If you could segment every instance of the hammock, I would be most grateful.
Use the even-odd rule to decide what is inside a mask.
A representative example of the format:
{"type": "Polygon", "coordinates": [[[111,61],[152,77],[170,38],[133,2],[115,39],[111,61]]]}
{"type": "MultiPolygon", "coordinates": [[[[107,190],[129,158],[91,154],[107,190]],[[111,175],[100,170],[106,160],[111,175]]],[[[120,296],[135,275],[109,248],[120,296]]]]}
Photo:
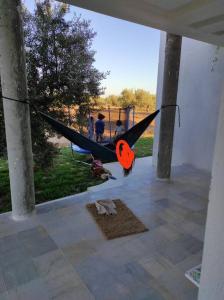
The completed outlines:
{"type": "MultiPolygon", "coordinates": [[[[28,105],[32,106],[36,112],[40,114],[58,133],[62,135],[70,141],[81,148],[87,151],[91,152],[95,159],[99,159],[105,162],[117,161],[117,156],[115,152],[116,143],[120,140],[125,140],[128,144],[130,149],[150,124],[160,111],[159,109],[150,115],[134,126],[125,133],[116,139],[113,144],[107,144],[103,146],[87,138],[81,134],[70,128],[66,126],[62,123],[58,121],[44,113],[40,111],[32,104],[31,104],[29,99],[22,100],[8,97],[2,95],[1,98],[7,100],[19,102],[28,105]]],[[[162,109],[170,107],[174,107],[178,109],[179,123],[180,128],[180,112],[179,105],[175,104],[169,104],[167,105],[162,105],[161,108],[162,109]]]]}
{"type": "Polygon", "coordinates": [[[157,110],[135,125],[130,129],[126,132],[117,138],[114,142],[114,144],[107,144],[103,146],[87,138],[81,134],[70,128],[66,126],[62,123],[58,121],[44,113],[39,112],[46,121],[53,127],[55,131],[62,135],[74,144],[78,146],[83,149],[91,152],[95,159],[98,158],[105,162],[110,162],[117,161],[117,157],[115,151],[116,144],[119,140],[123,139],[128,143],[131,148],[158,114],[160,110],[157,110]]]}
{"type": "Polygon", "coordinates": [[[144,132],[157,115],[160,111],[161,110],[158,110],[148,116],[138,123],[131,128],[123,134],[116,138],[113,144],[108,144],[104,146],[107,147],[112,150],[115,150],[116,146],[116,143],[120,140],[125,140],[129,145],[131,149],[132,147],[144,132]]]}
{"type": "Polygon", "coordinates": [[[99,158],[104,161],[106,162],[115,161],[117,160],[116,153],[108,148],[105,147],[87,138],[81,134],[70,128],[66,126],[62,123],[42,112],[39,112],[42,116],[54,129],[56,131],[63,136],[73,143],[84,149],[89,150],[90,150],[92,154],[95,158],[99,158]]]}

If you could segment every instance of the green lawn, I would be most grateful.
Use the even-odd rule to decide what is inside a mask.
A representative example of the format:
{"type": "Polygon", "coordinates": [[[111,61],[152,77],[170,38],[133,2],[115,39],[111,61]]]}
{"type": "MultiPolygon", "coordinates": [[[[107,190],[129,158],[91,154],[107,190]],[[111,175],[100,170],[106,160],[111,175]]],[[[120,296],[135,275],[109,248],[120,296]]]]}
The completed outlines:
{"type": "Polygon", "coordinates": [[[135,153],[136,157],[140,158],[141,157],[150,156],[152,155],[153,143],[153,137],[143,137],[145,138],[140,138],[136,144],[135,145],[135,153]]]}
{"type": "MultiPolygon", "coordinates": [[[[102,180],[94,178],[92,175],[89,167],[75,161],[76,160],[85,161],[87,156],[83,155],[75,154],[73,158],[70,148],[62,148],[54,161],[53,167],[46,171],[38,170],[35,171],[35,181],[36,203],[40,203],[73,194],[79,193],[84,191],[89,187],[102,183],[102,180]]],[[[0,213],[11,210],[10,191],[9,182],[8,165],[6,160],[0,158],[0,213]]],[[[152,148],[153,138],[142,138],[136,143],[135,147],[136,157],[142,157],[152,155],[152,148]]]]}

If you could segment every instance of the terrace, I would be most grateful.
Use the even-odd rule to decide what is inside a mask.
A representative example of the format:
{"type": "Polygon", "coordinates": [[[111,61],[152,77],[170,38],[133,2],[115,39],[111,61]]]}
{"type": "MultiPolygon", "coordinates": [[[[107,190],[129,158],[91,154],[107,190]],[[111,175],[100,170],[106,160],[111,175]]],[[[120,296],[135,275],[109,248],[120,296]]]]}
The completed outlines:
{"type": "Polygon", "coordinates": [[[184,277],[185,271],[201,262],[207,206],[209,175],[189,166],[178,167],[174,169],[172,182],[168,183],[156,180],[150,157],[136,159],[136,166],[129,178],[122,179],[119,173],[120,169],[117,163],[107,165],[119,178],[115,186],[111,186],[106,183],[81,194],[36,206],[36,214],[24,221],[16,223],[11,219],[9,212],[0,216],[1,229],[0,236],[1,278],[0,295],[1,299],[106,299],[151,299],[156,300],[183,299],[196,300],[198,289],[184,277]],[[110,240],[106,240],[101,231],[87,210],[85,205],[98,199],[106,199],[109,194],[110,199],[121,198],[127,205],[144,223],[149,228],[148,232],[110,240]],[[147,168],[142,167],[147,164],[147,168]]]}
{"type": "MultiPolygon", "coordinates": [[[[223,38],[224,6],[221,0],[142,1],[124,0],[105,1],[101,0],[67,0],[66,2],[91,10],[168,32],[165,41],[160,48],[160,76],[158,84],[158,105],[177,104],[178,80],[179,71],[187,70],[179,88],[181,100],[186,95],[183,105],[185,124],[191,124],[196,118],[198,122],[196,128],[189,126],[186,134],[179,135],[174,132],[175,115],[173,111],[161,114],[157,124],[153,157],[154,165],[158,166],[155,174],[151,159],[138,159],[132,175],[119,181],[113,186],[108,183],[79,195],[35,206],[29,107],[17,102],[3,100],[12,200],[12,213],[2,214],[0,218],[0,299],[104,299],[173,299],[223,300],[224,264],[223,214],[224,208],[223,194],[224,160],[224,125],[223,70],[219,69],[216,73],[207,68],[191,76],[189,66],[193,69],[202,61],[204,67],[208,61],[218,62],[210,57],[203,60],[200,51],[190,46],[187,50],[190,60],[181,65],[181,41],[182,35],[221,47],[224,43],[223,38]],[[86,203],[109,197],[122,199],[148,228],[148,232],[110,240],[106,240],[85,207],[86,203]],[[202,262],[202,272],[199,290],[185,278],[185,271],[202,262]],[[208,174],[195,168],[182,164],[185,159],[194,156],[193,165],[206,161],[209,170],[208,174]],[[191,86],[200,95],[193,98],[193,104],[189,105],[189,91],[191,86]],[[179,150],[179,167],[172,163],[172,151],[179,150]],[[212,124],[207,131],[200,131],[199,125],[211,124],[210,114],[212,118],[212,124]],[[190,81],[186,94],[181,93],[189,77],[190,81]],[[189,145],[194,148],[195,152],[186,150],[189,145]],[[178,144],[172,143],[174,135],[178,144]],[[204,92],[204,86],[209,90],[204,92]]],[[[3,95],[18,99],[25,99],[27,95],[23,34],[21,18],[21,0],[0,0],[0,66],[3,95]]],[[[219,60],[217,66],[222,65],[219,60]]]]}

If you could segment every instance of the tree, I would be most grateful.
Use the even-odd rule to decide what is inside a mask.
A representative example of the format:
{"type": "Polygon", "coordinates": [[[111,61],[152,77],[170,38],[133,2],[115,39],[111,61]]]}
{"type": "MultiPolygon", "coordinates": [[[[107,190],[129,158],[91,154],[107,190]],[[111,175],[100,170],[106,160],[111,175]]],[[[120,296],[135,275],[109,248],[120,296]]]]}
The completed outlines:
{"type": "Polygon", "coordinates": [[[104,108],[105,108],[109,105],[117,107],[126,107],[130,105],[134,105],[137,108],[143,109],[149,111],[147,112],[151,112],[155,111],[156,107],[156,96],[147,91],[142,89],[138,89],[134,91],[131,89],[125,89],[121,92],[120,96],[114,95],[110,95],[106,97],[99,97],[94,100],[92,104],[103,109],[104,108]]]}
{"type": "Polygon", "coordinates": [[[155,110],[156,106],[156,99],[155,95],[149,94],[151,93],[142,89],[137,89],[135,92],[136,106],[142,108],[147,108],[148,111],[153,112],[155,110]]]}
{"type": "Polygon", "coordinates": [[[109,105],[114,106],[118,106],[119,104],[118,100],[118,96],[114,95],[109,95],[106,99],[106,101],[109,105]]]}
{"type": "MultiPolygon", "coordinates": [[[[93,66],[95,53],[92,49],[92,42],[96,34],[90,27],[90,22],[82,19],[78,16],[74,15],[72,20],[68,21],[64,18],[69,10],[68,4],[56,4],[50,0],[36,1],[36,8],[33,15],[24,8],[24,25],[27,66],[28,88],[29,97],[38,109],[54,115],[68,123],[68,117],[63,108],[65,106],[78,105],[79,108],[77,112],[76,119],[81,129],[85,122],[87,114],[91,108],[91,99],[98,97],[104,92],[101,86],[101,81],[106,77],[107,73],[100,72],[93,66]]],[[[31,118],[33,149],[35,161],[40,165],[50,163],[54,149],[47,139],[54,133],[38,116],[31,106],[31,118]]]]}
{"type": "Polygon", "coordinates": [[[136,104],[135,93],[134,94],[133,90],[129,89],[124,89],[121,93],[121,95],[118,100],[120,104],[122,107],[126,107],[130,105],[134,105],[136,104]]]}

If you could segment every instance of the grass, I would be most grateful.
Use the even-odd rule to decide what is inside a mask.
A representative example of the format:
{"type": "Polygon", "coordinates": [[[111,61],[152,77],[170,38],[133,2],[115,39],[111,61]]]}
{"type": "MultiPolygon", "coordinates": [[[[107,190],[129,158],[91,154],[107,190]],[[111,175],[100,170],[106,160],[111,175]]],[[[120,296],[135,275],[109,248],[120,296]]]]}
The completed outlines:
{"type": "Polygon", "coordinates": [[[140,158],[141,157],[150,156],[152,155],[153,143],[153,137],[142,137],[144,138],[140,138],[135,145],[135,153],[136,157],[140,158]]]}
{"type": "MultiPolygon", "coordinates": [[[[35,170],[34,177],[35,183],[36,203],[41,203],[66,196],[83,192],[89,187],[102,183],[103,180],[95,178],[92,175],[89,167],[81,163],[76,162],[75,160],[85,161],[87,156],[74,153],[74,157],[73,157],[69,148],[62,148],[54,161],[52,168],[44,171],[42,170],[35,170]]],[[[4,159],[0,159],[0,213],[12,210],[11,209],[11,202],[9,181],[8,162],[4,159]]],[[[135,149],[136,157],[142,157],[152,155],[152,150],[153,138],[142,138],[135,144],[135,149]]]]}

